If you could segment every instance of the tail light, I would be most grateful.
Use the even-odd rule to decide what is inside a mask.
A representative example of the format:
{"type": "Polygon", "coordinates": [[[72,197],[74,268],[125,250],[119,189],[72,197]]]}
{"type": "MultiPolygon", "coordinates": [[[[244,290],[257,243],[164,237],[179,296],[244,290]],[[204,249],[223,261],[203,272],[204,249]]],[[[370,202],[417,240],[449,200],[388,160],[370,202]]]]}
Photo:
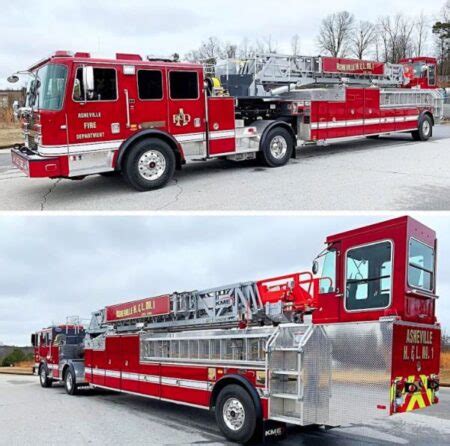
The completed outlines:
{"type": "Polygon", "coordinates": [[[395,383],[395,407],[400,407],[404,404],[403,393],[403,392],[405,388],[405,382],[402,380],[397,380],[395,383]]]}
{"type": "Polygon", "coordinates": [[[418,386],[414,383],[407,383],[406,386],[406,390],[407,392],[412,394],[417,392],[419,390],[418,386]]]}
{"type": "Polygon", "coordinates": [[[440,386],[440,382],[438,377],[431,377],[428,381],[428,388],[436,392],[439,391],[440,386]]]}

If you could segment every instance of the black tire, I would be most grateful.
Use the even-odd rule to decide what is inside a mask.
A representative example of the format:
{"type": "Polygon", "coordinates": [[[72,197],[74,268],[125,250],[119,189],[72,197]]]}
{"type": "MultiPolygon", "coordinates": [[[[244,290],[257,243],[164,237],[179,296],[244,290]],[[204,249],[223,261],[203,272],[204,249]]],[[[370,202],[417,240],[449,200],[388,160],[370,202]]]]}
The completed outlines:
{"type": "Polygon", "coordinates": [[[275,127],[266,134],[262,141],[259,157],[261,162],[268,167],[274,168],[286,165],[292,157],[294,148],[294,144],[293,137],[287,129],[282,127],[275,127]],[[278,138],[283,145],[286,145],[283,151],[277,157],[274,153],[274,150],[278,150],[279,145],[274,148],[275,140],[278,138]]]}
{"type": "Polygon", "coordinates": [[[428,141],[433,135],[433,122],[430,116],[429,115],[425,115],[420,119],[418,130],[412,132],[412,136],[415,141],[428,141]]]}
{"type": "Polygon", "coordinates": [[[148,138],[137,143],[128,150],[122,166],[122,172],[127,183],[140,192],[148,191],[158,189],[164,187],[172,178],[174,174],[176,165],[176,160],[174,152],[170,146],[165,142],[157,138],[148,138]],[[147,172],[148,177],[145,177],[143,171],[147,167],[144,165],[139,166],[140,162],[145,163],[144,155],[147,155],[149,164],[147,172]],[[153,179],[150,177],[152,172],[155,174],[153,179]],[[156,170],[160,162],[160,171],[156,170]]]}
{"type": "Polygon", "coordinates": [[[47,368],[44,364],[42,364],[39,369],[39,375],[41,387],[45,388],[49,388],[52,386],[53,380],[48,377],[48,373],[47,368]]]}
{"type": "Polygon", "coordinates": [[[76,378],[75,374],[71,368],[68,368],[65,373],[64,378],[64,386],[67,394],[72,396],[77,394],[78,392],[78,388],[76,382],[76,378]]]}
{"type": "Polygon", "coordinates": [[[250,395],[245,389],[238,385],[227,385],[223,390],[221,390],[217,398],[215,410],[216,419],[218,426],[225,437],[232,441],[246,444],[254,437],[257,427],[258,422],[255,405],[250,395]],[[235,430],[228,425],[234,420],[239,424],[236,412],[236,403],[238,407],[237,410],[241,409],[244,414],[244,419],[241,427],[237,426],[235,430]],[[228,420],[226,414],[226,413],[228,413],[228,420]]]}

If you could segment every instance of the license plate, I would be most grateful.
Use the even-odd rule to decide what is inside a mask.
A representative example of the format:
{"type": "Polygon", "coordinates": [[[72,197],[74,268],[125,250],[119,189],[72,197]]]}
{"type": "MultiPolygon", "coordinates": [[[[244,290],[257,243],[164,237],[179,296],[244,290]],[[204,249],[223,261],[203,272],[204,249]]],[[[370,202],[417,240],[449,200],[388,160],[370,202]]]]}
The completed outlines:
{"type": "Polygon", "coordinates": [[[12,160],[13,164],[23,172],[29,175],[29,161],[23,158],[17,154],[13,152],[12,153],[12,160]]]}

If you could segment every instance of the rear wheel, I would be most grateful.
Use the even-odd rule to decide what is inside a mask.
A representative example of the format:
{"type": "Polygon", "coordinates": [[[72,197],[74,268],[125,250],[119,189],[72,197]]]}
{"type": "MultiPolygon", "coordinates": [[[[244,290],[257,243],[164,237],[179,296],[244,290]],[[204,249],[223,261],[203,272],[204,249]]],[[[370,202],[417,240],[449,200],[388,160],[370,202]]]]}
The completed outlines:
{"type": "Polygon", "coordinates": [[[228,385],[219,393],[215,411],[217,423],[221,431],[228,439],[241,443],[246,443],[250,441],[255,434],[257,426],[257,418],[255,406],[251,397],[245,389],[238,385],[228,385]]]}
{"type": "Polygon", "coordinates": [[[418,130],[412,132],[412,136],[415,141],[427,141],[432,137],[433,133],[433,123],[431,117],[428,115],[424,115],[426,116],[423,116],[419,123],[419,125],[418,130]]]}
{"type": "Polygon", "coordinates": [[[46,388],[48,388],[52,386],[52,379],[49,378],[48,375],[47,369],[45,365],[41,365],[39,370],[39,374],[41,387],[46,388]]]}
{"type": "Polygon", "coordinates": [[[69,368],[66,372],[64,378],[64,383],[67,394],[72,395],[76,395],[78,391],[78,388],[76,382],[76,378],[74,372],[69,368]]]}
{"type": "Polygon", "coordinates": [[[288,130],[282,127],[276,127],[269,131],[264,140],[261,147],[260,156],[262,163],[269,167],[280,167],[287,164],[292,156],[294,148],[294,144],[292,136],[288,130]]]}
{"type": "Polygon", "coordinates": [[[174,152],[168,144],[161,140],[156,138],[150,138],[139,142],[129,149],[123,164],[122,173],[127,182],[134,188],[139,191],[147,191],[162,188],[171,180],[174,174],[176,165],[176,160],[174,152]]]}

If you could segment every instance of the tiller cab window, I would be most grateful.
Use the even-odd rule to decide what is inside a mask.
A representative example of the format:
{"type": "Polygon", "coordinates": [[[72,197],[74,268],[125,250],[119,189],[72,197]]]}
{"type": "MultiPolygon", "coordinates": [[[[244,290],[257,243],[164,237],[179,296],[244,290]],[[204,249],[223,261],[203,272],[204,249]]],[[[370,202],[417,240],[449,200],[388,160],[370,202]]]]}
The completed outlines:
{"type": "Polygon", "coordinates": [[[61,110],[63,104],[67,78],[67,68],[62,65],[57,65],[49,64],[38,70],[35,77],[29,83],[27,91],[27,105],[36,110],[43,110],[54,111],[61,110]]]}
{"type": "Polygon", "coordinates": [[[430,292],[434,292],[434,280],[435,258],[435,254],[434,249],[412,238],[409,245],[409,256],[408,279],[409,286],[425,290],[430,292]]]}
{"type": "Polygon", "coordinates": [[[378,243],[355,248],[348,251],[346,258],[346,287],[345,306],[347,311],[356,311],[387,308],[390,304],[392,291],[392,243],[388,241],[378,243]]]}

